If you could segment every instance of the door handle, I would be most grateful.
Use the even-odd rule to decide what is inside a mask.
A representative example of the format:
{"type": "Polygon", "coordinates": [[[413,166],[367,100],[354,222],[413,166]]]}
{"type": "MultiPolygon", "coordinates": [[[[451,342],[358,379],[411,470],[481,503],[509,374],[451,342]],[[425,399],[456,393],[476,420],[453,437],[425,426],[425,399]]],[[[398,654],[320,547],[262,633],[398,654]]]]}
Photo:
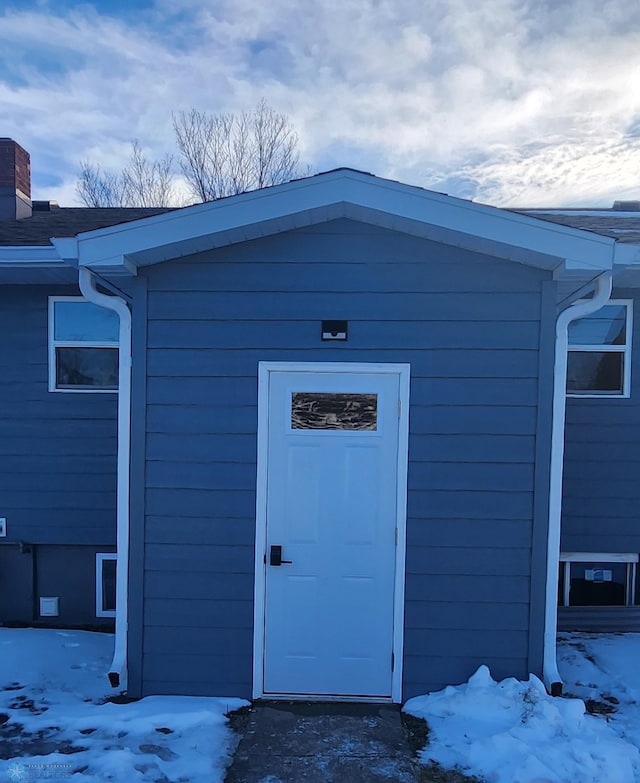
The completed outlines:
{"type": "Polygon", "coordinates": [[[279,566],[283,564],[292,564],[293,561],[289,560],[282,560],[282,545],[272,545],[270,548],[270,560],[269,562],[271,566],[279,566]]]}

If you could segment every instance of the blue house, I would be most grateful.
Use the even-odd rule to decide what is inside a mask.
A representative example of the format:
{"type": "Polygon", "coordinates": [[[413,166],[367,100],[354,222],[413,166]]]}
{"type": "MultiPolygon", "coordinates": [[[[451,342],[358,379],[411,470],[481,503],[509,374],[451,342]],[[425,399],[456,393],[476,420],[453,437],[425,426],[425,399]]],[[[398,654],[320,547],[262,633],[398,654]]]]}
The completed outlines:
{"type": "Polygon", "coordinates": [[[5,537],[0,538],[0,617],[4,622],[115,625],[116,649],[109,677],[133,696],[161,693],[395,700],[466,679],[483,662],[499,677],[539,674],[555,692],[561,686],[554,659],[558,606],[562,627],[635,627],[638,493],[634,479],[636,395],[633,386],[633,302],[638,281],[638,237],[621,224],[640,222],[626,213],[525,213],[491,208],[344,168],[267,189],[177,210],[66,209],[29,200],[27,154],[12,140],[0,142],[0,270],[3,328],[2,507],[5,537]]]}

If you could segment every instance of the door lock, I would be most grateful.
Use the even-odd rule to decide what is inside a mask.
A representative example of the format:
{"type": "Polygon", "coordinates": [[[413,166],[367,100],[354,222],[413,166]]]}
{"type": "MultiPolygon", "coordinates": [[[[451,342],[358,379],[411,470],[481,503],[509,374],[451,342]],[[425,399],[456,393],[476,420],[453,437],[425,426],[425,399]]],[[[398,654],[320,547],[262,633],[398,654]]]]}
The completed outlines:
{"type": "Polygon", "coordinates": [[[282,545],[272,545],[270,548],[270,560],[269,562],[271,566],[279,566],[283,564],[292,564],[293,561],[289,560],[282,560],[282,545]]]}

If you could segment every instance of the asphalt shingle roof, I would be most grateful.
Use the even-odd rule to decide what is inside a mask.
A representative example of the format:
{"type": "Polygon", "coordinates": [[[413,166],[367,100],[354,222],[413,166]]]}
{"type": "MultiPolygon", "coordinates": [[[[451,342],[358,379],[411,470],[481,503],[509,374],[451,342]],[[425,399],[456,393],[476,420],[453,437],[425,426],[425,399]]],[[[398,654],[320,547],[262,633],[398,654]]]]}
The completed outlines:
{"type": "Polygon", "coordinates": [[[51,237],[72,237],[79,233],[106,227],[168,212],[169,208],[91,208],[87,207],[73,208],[54,207],[49,211],[34,211],[32,217],[19,220],[0,220],[0,246],[47,246],[51,237]]]}
{"type": "Polygon", "coordinates": [[[619,243],[634,244],[640,243],[640,211],[637,216],[631,216],[627,213],[623,216],[612,209],[609,214],[582,214],[578,211],[574,212],[567,212],[562,214],[539,212],[535,210],[514,210],[538,219],[592,232],[616,239],[619,243]]]}
{"type": "MultiPolygon", "coordinates": [[[[169,212],[172,208],[130,208],[52,207],[51,210],[34,211],[32,217],[19,220],[0,220],[0,246],[47,246],[51,237],[72,237],[77,234],[169,212]]],[[[614,210],[568,210],[564,212],[552,210],[518,209],[512,211],[542,220],[588,231],[613,238],[622,243],[640,243],[640,211],[637,216],[626,213],[622,215],[614,210]]]]}

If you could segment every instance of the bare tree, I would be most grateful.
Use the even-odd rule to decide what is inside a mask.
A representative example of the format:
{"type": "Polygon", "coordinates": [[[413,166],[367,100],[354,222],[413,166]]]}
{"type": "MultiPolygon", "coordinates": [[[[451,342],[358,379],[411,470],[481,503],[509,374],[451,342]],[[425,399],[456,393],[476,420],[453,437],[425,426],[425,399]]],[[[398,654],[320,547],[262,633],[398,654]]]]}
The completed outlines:
{"type": "Polygon", "coordinates": [[[175,200],[173,182],[173,156],[167,155],[160,160],[149,162],[145,157],[137,140],[132,143],[132,151],[129,165],[122,170],[122,178],[127,206],[158,207],[171,206],[175,200]]]}
{"type": "Polygon", "coordinates": [[[111,172],[103,171],[99,165],[84,161],[81,165],[81,170],[76,186],[76,190],[82,203],[89,207],[111,207],[122,206],[124,202],[123,184],[121,180],[121,175],[111,172]]]}
{"type": "Polygon", "coordinates": [[[172,115],[177,144],[182,156],[181,165],[185,177],[195,197],[200,201],[210,201],[218,198],[289,181],[300,174],[297,133],[286,116],[278,113],[262,99],[252,112],[213,115],[193,109],[189,112],[180,112],[172,115]]]}
{"type": "MultiPolygon", "coordinates": [[[[262,99],[253,111],[236,114],[211,114],[196,110],[174,113],[173,124],[177,145],[181,155],[180,165],[193,197],[202,202],[285,182],[309,172],[300,168],[297,133],[286,116],[278,113],[262,99]]],[[[91,207],[108,206],[143,206],[147,207],[178,206],[173,171],[173,156],[168,155],[158,161],[150,161],[145,157],[138,141],[134,141],[129,162],[119,174],[104,170],[97,164],[83,161],[76,191],[84,204],[91,207]]]]}
{"type": "Polygon", "coordinates": [[[168,155],[160,160],[151,162],[145,157],[139,142],[135,139],[132,143],[132,150],[129,162],[120,173],[103,170],[98,163],[83,162],[76,188],[81,201],[88,207],[162,207],[175,205],[173,166],[173,156],[168,155]]]}

